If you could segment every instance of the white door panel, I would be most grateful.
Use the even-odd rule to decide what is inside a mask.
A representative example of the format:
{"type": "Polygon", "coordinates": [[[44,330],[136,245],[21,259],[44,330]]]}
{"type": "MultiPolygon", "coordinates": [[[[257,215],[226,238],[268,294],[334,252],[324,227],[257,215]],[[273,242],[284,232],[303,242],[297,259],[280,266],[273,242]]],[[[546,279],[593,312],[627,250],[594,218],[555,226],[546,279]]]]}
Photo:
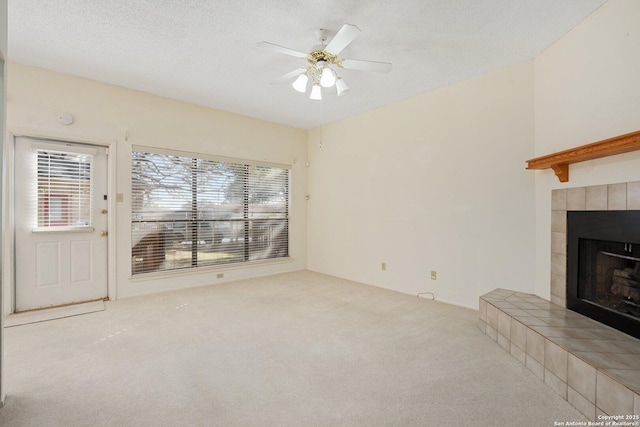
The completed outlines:
{"type": "Polygon", "coordinates": [[[92,271],[93,242],[89,240],[84,241],[71,241],[71,248],[70,260],[71,264],[71,283],[78,284],[89,282],[93,280],[92,271]]]}
{"type": "Polygon", "coordinates": [[[36,285],[38,288],[47,287],[59,287],[60,283],[59,267],[60,259],[60,246],[59,242],[34,242],[36,250],[36,260],[35,264],[36,268],[36,285]]]}
{"type": "Polygon", "coordinates": [[[100,233],[107,230],[107,215],[102,212],[107,206],[107,157],[105,148],[19,137],[15,141],[15,205],[16,301],[16,311],[45,307],[98,299],[107,297],[107,239],[100,233]]]}

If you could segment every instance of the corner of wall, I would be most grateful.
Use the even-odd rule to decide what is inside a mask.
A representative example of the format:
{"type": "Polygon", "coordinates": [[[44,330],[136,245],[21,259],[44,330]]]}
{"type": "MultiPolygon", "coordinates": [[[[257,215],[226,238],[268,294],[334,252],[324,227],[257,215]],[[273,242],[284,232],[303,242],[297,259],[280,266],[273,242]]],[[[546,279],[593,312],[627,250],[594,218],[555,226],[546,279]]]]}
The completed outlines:
{"type": "MultiPolygon", "coordinates": [[[[4,172],[4,148],[6,144],[7,133],[6,124],[6,74],[7,66],[6,62],[7,42],[7,0],[0,0],[0,145],[2,148],[0,151],[0,164],[4,172]]],[[[5,394],[4,385],[4,319],[5,315],[3,307],[4,305],[4,284],[0,277],[0,408],[4,405],[5,394]]],[[[0,246],[2,249],[1,253],[5,253],[4,237],[0,234],[0,246]]],[[[2,211],[2,216],[4,219],[4,208],[3,197],[0,197],[0,211],[2,211]]],[[[4,188],[4,184],[0,178],[0,188],[4,188]]],[[[2,260],[0,257],[0,267],[2,264],[2,260]]],[[[3,172],[0,177],[5,176],[3,172]]],[[[6,194],[3,190],[1,194],[6,194]]],[[[4,270],[0,268],[0,271],[4,270]]]]}

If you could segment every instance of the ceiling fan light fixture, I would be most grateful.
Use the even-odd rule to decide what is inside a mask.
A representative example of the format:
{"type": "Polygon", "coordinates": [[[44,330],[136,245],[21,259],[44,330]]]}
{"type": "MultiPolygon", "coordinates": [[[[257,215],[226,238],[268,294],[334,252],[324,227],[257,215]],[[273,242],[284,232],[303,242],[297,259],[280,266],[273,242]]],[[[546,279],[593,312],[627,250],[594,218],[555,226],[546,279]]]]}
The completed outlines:
{"type": "Polygon", "coordinates": [[[336,88],[337,92],[337,96],[342,96],[345,92],[349,90],[349,88],[342,78],[338,77],[335,83],[336,88]]]}
{"type": "Polygon", "coordinates": [[[293,78],[292,86],[297,92],[305,93],[308,86],[312,86],[310,96],[311,100],[322,100],[322,87],[329,88],[336,86],[336,93],[339,97],[350,89],[343,80],[336,73],[337,68],[361,71],[370,71],[386,73],[392,70],[392,63],[363,60],[357,60],[339,57],[340,53],[359,35],[360,30],[357,26],[350,24],[344,24],[338,32],[329,40],[330,32],[322,29],[316,33],[320,44],[312,47],[311,51],[306,53],[267,42],[259,42],[259,46],[293,57],[306,60],[306,65],[291,71],[274,80],[269,84],[279,84],[285,82],[290,82],[293,78]]]}
{"type": "Polygon", "coordinates": [[[328,67],[324,67],[322,71],[320,82],[321,86],[326,88],[331,87],[335,84],[336,80],[336,74],[332,69],[328,67]]]}
{"type": "Polygon", "coordinates": [[[316,84],[313,85],[310,96],[310,99],[315,100],[322,100],[321,87],[320,85],[316,83],[316,84]]]}
{"type": "Polygon", "coordinates": [[[292,83],[292,87],[297,91],[305,94],[308,81],[308,78],[306,74],[300,74],[296,80],[292,83]]]}

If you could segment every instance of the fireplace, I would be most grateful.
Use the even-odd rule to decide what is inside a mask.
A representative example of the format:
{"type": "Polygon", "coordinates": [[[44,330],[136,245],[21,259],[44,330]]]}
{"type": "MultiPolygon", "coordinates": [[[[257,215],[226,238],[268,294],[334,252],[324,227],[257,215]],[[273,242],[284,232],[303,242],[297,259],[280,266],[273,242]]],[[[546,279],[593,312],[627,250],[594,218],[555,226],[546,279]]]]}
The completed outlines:
{"type": "Polygon", "coordinates": [[[630,335],[640,338],[640,211],[567,211],[567,308],[580,313],[617,329],[630,335]]]}

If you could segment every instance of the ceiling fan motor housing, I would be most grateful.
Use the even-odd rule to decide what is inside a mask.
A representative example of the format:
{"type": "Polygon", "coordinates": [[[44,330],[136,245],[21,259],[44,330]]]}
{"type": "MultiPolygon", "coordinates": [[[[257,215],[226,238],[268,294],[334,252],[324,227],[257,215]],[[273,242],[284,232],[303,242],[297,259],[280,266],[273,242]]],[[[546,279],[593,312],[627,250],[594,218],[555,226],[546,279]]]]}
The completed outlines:
{"type": "Polygon", "coordinates": [[[331,64],[339,66],[338,56],[329,53],[324,50],[324,46],[319,46],[313,48],[317,50],[314,50],[308,54],[307,60],[310,64],[315,66],[318,62],[323,61],[327,64],[331,64]],[[317,49],[319,47],[322,49],[317,49]]]}

